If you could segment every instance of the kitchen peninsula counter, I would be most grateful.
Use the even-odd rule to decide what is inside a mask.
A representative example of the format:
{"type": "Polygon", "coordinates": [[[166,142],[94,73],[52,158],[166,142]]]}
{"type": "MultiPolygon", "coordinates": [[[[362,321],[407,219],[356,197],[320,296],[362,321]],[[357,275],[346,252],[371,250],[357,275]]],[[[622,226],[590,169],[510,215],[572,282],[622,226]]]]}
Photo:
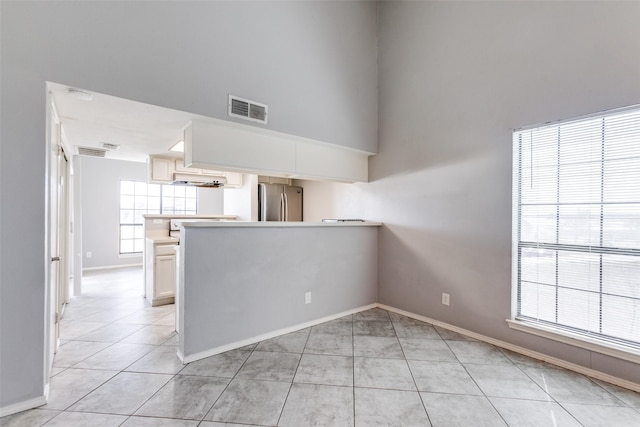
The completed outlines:
{"type": "Polygon", "coordinates": [[[271,221],[261,221],[257,222],[243,221],[198,222],[197,220],[191,220],[182,224],[186,227],[246,227],[269,228],[297,228],[320,227],[377,227],[383,224],[378,222],[362,221],[328,222],[293,222],[271,221]]]}
{"type": "Polygon", "coordinates": [[[192,219],[211,219],[230,220],[234,220],[238,217],[234,215],[199,215],[171,214],[145,214],[142,216],[146,219],[171,219],[175,218],[192,219]]]}
{"type": "Polygon", "coordinates": [[[371,307],[377,301],[377,242],[380,222],[194,222],[183,223],[179,252],[179,279],[176,305],[179,336],[179,356],[186,363],[313,325],[328,320],[371,307]]]}

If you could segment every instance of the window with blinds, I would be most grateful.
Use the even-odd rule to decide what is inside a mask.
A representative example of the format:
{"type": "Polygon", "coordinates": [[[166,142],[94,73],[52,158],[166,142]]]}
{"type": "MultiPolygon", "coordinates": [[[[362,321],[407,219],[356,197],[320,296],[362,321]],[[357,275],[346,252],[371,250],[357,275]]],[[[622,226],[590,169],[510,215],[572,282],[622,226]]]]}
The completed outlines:
{"type": "Polygon", "coordinates": [[[513,256],[515,304],[514,320],[538,324],[600,342],[604,345],[612,344],[640,351],[640,106],[539,127],[515,131],[513,135],[514,162],[513,227],[514,245],[513,256]]]}

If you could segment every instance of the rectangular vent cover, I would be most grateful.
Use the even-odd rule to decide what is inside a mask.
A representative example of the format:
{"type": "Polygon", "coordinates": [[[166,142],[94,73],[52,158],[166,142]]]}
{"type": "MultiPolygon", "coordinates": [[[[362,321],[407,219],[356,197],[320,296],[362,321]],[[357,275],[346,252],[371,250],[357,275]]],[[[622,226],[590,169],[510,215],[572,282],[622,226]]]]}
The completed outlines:
{"type": "Polygon", "coordinates": [[[228,111],[228,115],[230,116],[261,123],[263,124],[267,124],[268,106],[260,103],[235,96],[229,94],[228,111]]]}
{"type": "Polygon", "coordinates": [[[85,147],[77,146],[78,153],[79,155],[97,157],[105,157],[107,150],[98,148],[90,147],[85,147]]]}
{"type": "Polygon", "coordinates": [[[102,142],[101,144],[104,149],[109,150],[117,150],[121,147],[120,146],[119,144],[108,143],[106,142],[102,142]]]}

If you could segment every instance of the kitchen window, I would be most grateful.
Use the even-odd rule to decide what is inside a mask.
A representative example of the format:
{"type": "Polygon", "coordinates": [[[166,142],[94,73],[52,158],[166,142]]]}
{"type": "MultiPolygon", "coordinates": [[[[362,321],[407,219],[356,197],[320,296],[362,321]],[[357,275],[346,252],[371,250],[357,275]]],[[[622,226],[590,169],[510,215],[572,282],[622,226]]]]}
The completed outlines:
{"type": "Polygon", "coordinates": [[[144,242],[143,214],[151,214],[195,215],[197,211],[197,189],[193,187],[153,184],[147,184],[146,182],[121,180],[120,185],[120,254],[142,253],[144,242]]]}
{"type": "Polygon", "coordinates": [[[630,360],[640,361],[640,106],[548,125],[515,131],[513,137],[513,315],[509,323],[511,327],[630,360]]]}

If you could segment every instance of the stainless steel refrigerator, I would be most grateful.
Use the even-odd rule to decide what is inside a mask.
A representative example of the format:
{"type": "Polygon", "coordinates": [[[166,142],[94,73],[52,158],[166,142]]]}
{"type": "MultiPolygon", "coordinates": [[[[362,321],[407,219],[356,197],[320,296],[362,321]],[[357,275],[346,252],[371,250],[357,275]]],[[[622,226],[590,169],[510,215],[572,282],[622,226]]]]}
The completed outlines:
{"type": "Polygon", "coordinates": [[[259,221],[303,221],[303,188],[301,187],[279,184],[268,184],[260,183],[258,186],[258,215],[259,221]]]}

